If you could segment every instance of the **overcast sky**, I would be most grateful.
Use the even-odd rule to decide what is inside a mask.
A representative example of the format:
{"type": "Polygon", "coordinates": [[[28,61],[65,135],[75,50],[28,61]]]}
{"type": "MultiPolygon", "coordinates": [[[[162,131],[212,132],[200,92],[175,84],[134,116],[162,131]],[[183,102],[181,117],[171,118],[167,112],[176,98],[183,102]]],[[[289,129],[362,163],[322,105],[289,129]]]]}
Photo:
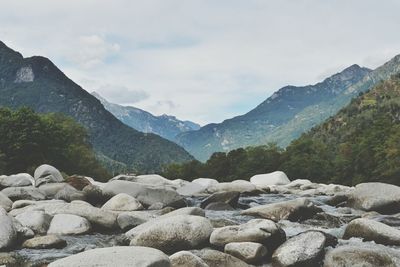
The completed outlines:
{"type": "Polygon", "coordinates": [[[112,102],[139,107],[158,115],[165,113],[200,123],[218,122],[236,115],[245,113],[256,106],[281,87],[288,84],[303,85],[314,83],[354,63],[367,67],[374,68],[400,53],[400,1],[394,0],[290,0],[140,0],[0,0],[0,39],[25,56],[40,55],[48,57],[70,77],[88,91],[97,91],[112,102]]]}

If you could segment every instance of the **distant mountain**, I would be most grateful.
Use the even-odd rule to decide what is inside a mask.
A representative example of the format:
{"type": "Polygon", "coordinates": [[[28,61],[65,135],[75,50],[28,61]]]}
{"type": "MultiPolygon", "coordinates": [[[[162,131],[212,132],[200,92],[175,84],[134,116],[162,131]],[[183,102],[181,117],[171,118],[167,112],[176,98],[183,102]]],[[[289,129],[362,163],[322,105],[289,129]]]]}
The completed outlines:
{"type": "Polygon", "coordinates": [[[131,128],[121,122],[105,109],[99,100],[84,90],[61,72],[49,59],[38,56],[27,58],[7,47],[4,43],[0,42],[0,106],[15,108],[26,106],[43,113],[54,112],[62,113],[71,116],[88,130],[90,141],[102,161],[108,165],[109,169],[125,169],[140,172],[153,172],[159,170],[164,165],[176,162],[182,162],[194,159],[185,150],[174,143],[153,134],[145,134],[131,128]]]}
{"type": "MultiPolygon", "coordinates": [[[[269,98],[247,114],[229,119],[219,124],[210,124],[203,127],[199,130],[180,134],[177,139],[179,143],[198,159],[204,161],[208,159],[213,152],[220,151],[227,151],[241,147],[260,145],[274,142],[283,147],[289,144],[291,140],[296,138],[309,129],[334,114],[341,107],[345,105],[343,101],[337,106],[331,107],[340,96],[345,94],[349,88],[366,78],[372,71],[357,65],[352,65],[341,72],[334,75],[317,84],[299,87],[293,86],[287,86],[282,88],[276,92],[269,98]],[[309,108],[313,113],[308,112],[303,115],[309,108]]],[[[347,95],[346,100],[350,100],[351,95],[347,95]]]]}
{"type": "Polygon", "coordinates": [[[185,132],[193,130],[198,130],[201,126],[191,121],[182,121],[173,116],[163,115],[159,116],[155,116],[148,112],[131,106],[124,106],[108,102],[108,101],[97,93],[92,91],[92,95],[99,99],[105,108],[121,121],[127,125],[139,131],[146,133],[153,133],[172,141],[176,141],[175,137],[179,134],[185,132]]]}

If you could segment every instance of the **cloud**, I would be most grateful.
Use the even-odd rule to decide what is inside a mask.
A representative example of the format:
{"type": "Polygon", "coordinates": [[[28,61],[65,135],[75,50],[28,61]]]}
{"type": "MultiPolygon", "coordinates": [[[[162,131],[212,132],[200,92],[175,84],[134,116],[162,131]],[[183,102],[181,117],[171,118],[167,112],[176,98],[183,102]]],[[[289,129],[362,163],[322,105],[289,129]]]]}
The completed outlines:
{"type": "Polygon", "coordinates": [[[400,37],[398,33],[400,2],[396,0],[387,0],[384,5],[380,1],[370,0],[324,1],[318,0],[253,0],[243,1],[237,0],[205,1],[159,0],[84,0],[3,0],[0,15],[0,39],[25,55],[43,55],[49,57],[71,78],[89,91],[97,90],[111,101],[123,104],[129,103],[156,114],[169,113],[183,119],[189,119],[201,123],[218,122],[233,116],[245,113],[256,106],[278,89],[288,84],[299,85],[312,84],[354,63],[374,68],[400,53],[400,37]]]}

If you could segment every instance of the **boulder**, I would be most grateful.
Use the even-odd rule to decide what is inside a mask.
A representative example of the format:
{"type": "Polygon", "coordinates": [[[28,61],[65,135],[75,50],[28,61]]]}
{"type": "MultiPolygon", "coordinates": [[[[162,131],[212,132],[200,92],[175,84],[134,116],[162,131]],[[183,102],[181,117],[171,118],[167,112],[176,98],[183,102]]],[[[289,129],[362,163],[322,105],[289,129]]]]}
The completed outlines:
{"type": "Polygon", "coordinates": [[[148,174],[146,175],[140,175],[136,177],[136,181],[134,182],[156,186],[174,186],[174,185],[171,180],[169,180],[157,174],[148,174]]]}
{"type": "Polygon", "coordinates": [[[61,174],[55,167],[45,164],[44,164],[36,168],[36,169],[34,173],[35,185],[36,187],[42,184],[49,183],[56,183],[61,182],[64,180],[62,175],[61,174]]]}
{"type": "Polygon", "coordinates": [[[67,184],[59,190],[55,195],[54,198],[59,200],[63,200],[67,202],[71,202],[75,200],[85,200],[86,198],[85,192],[79,191],[70,185],[68,184],[67,184]]]}
{"type": "Polygon", "coordinates": [[[53,217],[48,230],[46,234],[69,235],[73,235],[84,234],[90,232],[91,228],[90,222],[86,219],[82,217],[76,215],[68,214],[58,214],[53,217]]]}
{"type": "Polygon", "coordinates": [[[216,179],[206,178],[197,178],[192,181],[192,183],[198,184],[206,188],[209,188],[218,184],[219,183],[216,179]]]}
{"type": "Polygon", "coordinates": [[[177,193],[173,190],[160,187],[156,187],[139,183],[117,180],[115,180],[108,183],[104,186],[103,191],[107,195],[113,196],[121,193],[125,193],[133,197],[134,197],[146,206],[150,206],[155,203],[160,202],[166,206],[177,207],[181,207],[186,206],[184,199],[177,193]]]}
{"type": "Polygon", "coordinates": [[[382,214],[391,214],[395,213],[400,212],[400,187],[394,185],[382,183],[363,183],[357,185],[353,191],[349,194],[348,203],[350,207],[367,211],[376,211],[382,214]]]}
{"type": "Polygon", "coordinates": [[[200,184],[194,183],[189,183],[177,189],[177,193],[183,196],[195,196],[203,194],[206,190],[208,188],[200,184]]]}
{"type": "Polygon", "coordinates": [[[400,246],[400,230],[396,229],[380,222],[364,218],[360,218],[351,221],[346,228],[344,235],[344,239],[348,239],[352,237],[357,237],[362,238],[367,241],[374,241],[374,242],[386,245],[395,245],[400,246]]]}
{"type": "Polygon", "coordinates": [[[86,185],[91,185],[91,184],[88,178],[84,176],[72,175],[74,176],[70,176],[65,179],[65,182],[70,185],[76,189],[80,191],[82,191],[84,187],[88,186],[86,185]]]}
{"type": "Polygon", "coordinates": [[[49,226],[52,219],[52,216],[51,216],[43,211],[39,210],[33,210],[31,211],[27,211],[20,214],[15,217],[21,224],[21,225],[31,229],[32,230],[37,234],[45,234],[47,231],[49,226]]]}
{"type": "Polygon", "coordinates": [[[205,208],[205,210],[224,211],[231,210],[236,210],[233,207],[226,203],[222,202],[215,202],[208,204],[205,208]]]}
{"type": "Polygon", "coordinates": [[[30,174],[26,173],[18,173],[20,174],[16,174],[8,176],[1,176],[0,179],[0,187],[13,187],[30,186],[34,185],[35,181],[33,177],[30,174]]]}
{"type": "Polygon", "coordinates": [[[138,211],[124,212],[119,214],[117,218],[117,222],[119,227],[123,230],[131,229],[131,228],[135,227],[160,216],[160,214],[158,214],[158,211],[149,211],[145,210],[147,211],[138,211]]]}
{"type": "Polygon", "coordinates": [[[203,208],[207,207],[209,204],[217,202],[222,202],[227,204],[231,206],[232,207],[236,207],[241,193],[233,191],[231,192],[221,192],[215,193],[205,199],[201,202],[200,207],[203,208]]]}
{"type": "Polygon", "coordinates": [[[26,240],[22,245],[22,247],[26,248],[35,249],[45,249],[56,248],[58,249],[63,248],[67,246],[67,242],[64,240],[55,235],[48,235],[46,236],[41,236],[26,240]]]}
{"type": "Polygon", "coordinates": [[[73,266],[80,267],[91,267],[95,266],[104,267],[129,266],[140,267],[170,267],[170,262],[168,256],[156,249],[145,247],[120,247],[117,246],[113,247],[92,249],[61,259],[55,261],[49,264],[48,267],[69,267],[73,266]]]}
{"type": "Polygon", "coordinates": [[[131,241],[130,246],[144,246],[156,248],[168,253],[172,253],[182,250],[196,248],[203,244],[207,243],[212,232],[213,228],[209,220],[203,217],[190,215],[179,215],[175,216],[170,216],[147,222],[136,227],[127,232],[126,235],[131,241]]]}
{"type": "Polygon", "coordinates": [[[253,242],[233,242],[225,245],[224,252],[244,261],[251,264],[254,263],[258,263],[262,261],[267,256],[268,252],[267,248],[261,244],[253,242]]]}
{"type": "Polygon", "coordinates": [[[64,183],[50,183],[46,184],[41,184],[38,188],[42,194],[43,194],[49,199],[54,199],[55,195],[66,186],[70,186],[68,184],[64,183]]]}
{"type": "Polygon", "coordinates": [[[9,187],[2,190],[1,192],[13,201],[20,200],[42,200],[46,199],[45,195],[39,190],[36,188],[32,186],[29,186],[25,187],[9,187]]]}
{"type": "Polygon", "coordinates": [[[276,221],[284,220],[297,221],[303,220],[311,217],[317,213],[322,211],[322,209],[314,205],[309,199],[305,198],[300,198],[288,201],[262,205],[250,208],[241,212],[242,215],[246,215],[257,216],[276,221]]]}
{"type": "Polygon", "coordinates": [[[272,185],[285,185],[290,183],[290,181],[284,172],[280,171],[276,171],[274,172],[265,174],[261,174],[255,175],[250,178],[250,182],[254,185],[261,188],[267,188],[272,185]]]}
{"type": "Polygon", "coordinates": [[[10,211],[12,207],[13,203],[7,196],[0,192],[0,207],[4,208],[6,211],[10,211]]]}
{"type": "MultiPolygon", "coordinates": [[[[59,200],[43,200],[39,201],[29,200],[18,200],[14,202],[12,206],[12,212],[16,210],[20,210],[22,208],[29,206],[33,206],[37,205],[48,204],[65,203],[65,201],[59,200]]],[[[19,214],[23,212],[19,212],[15,214],[12,215],[15,216],[19,214]]]]}
{"type": "Polygon", "coordinates": [[[169,257],[171,263],[171,267],[208,267],[208,265],[200,258],[192,253],[188,251],[181,251],[174,254],[169,257]]]}
{"type": "Polygon", "coordinates": [[[180,215],[191,215],[205,217],[205,211],[202,209],[198,207],[184,207],[186,208],[182,208],[175,210],[172,211],[162,215],[158,218],[163,218],[175,216],[180,215]]]}
{"type": "Polygon", "coordinates": [[[324,263],[323,267],[348,267],[357,266],[368,267],[391,267],[400,266],[400,252],[396,249],[391,249],[383,246],[371,245],[364,244],[362,245],[350,245],[340,246],[334,249],[328,251],[325,256],[324,263]]]}
{"type": "Polygon", "coordinates": [[[279,247],[275,251],[272,256],[272,265],[275,266],[285,267],[300,266],[319,266],[322,260],[324,255],[324,251],[326,243],[326,238],[324,234],[320,232],[316,231],[307,231],[289,239],[279,247]]]}
{"type": "Polygon", "coordinates": [[[232,182],[222,183],[215,184],[208,188],[208,191],[212,193],[226,191],[234,191],[242,193],[247,192],[252,192],[257,190],[256,186],[249,182],[244,180],[236,180],[232,182]]]}
{"type": "Polygon", "coordinates": [[[0,250],[3,250],[12,246],[16,240],[17,236],[17,232],[14,226],[13,221],[7,214],[7,212],[2,208],[0,208],[0,250]]]}
{"type": "Polygon", "coordinates": [[[111,199],[102,206],[102,209],[106,210],[117,211],[131,211],[142,210],[143,208],[142,204],[135,198],[129,195],[124,193],[120,193],[111,198],[111,199]]]}
{"type": "Polygon", "coordinates": [[[85,193],[86,197],[86,201],[87,201],[91,204],[96,206],[98,205],[102,205],[108,201],[112,196],[105,195],[101,188],[99,186],[95,185],[92,184],[85,187],[83,187],[85,188],[81,191],[85,193]]]}
{"type": "Polygon", "coordinates": [[[210,243],[216,246],[223,247],[228,243],[237,242],[254,242],[263,244],[271,251],[272,251],[281,244],[285,241],[286,237],[285,232],[274,222],[270,220],[260,219],[253,219],[246,223],[241,225],[233,225],[215,229],[212,233],[210,237],[210,243]]]}
{"type": "Polygon", "coordinates": [[[193,250],[189,252],[191,252],[195,255],[202,259],[209,267],[250,267],[250,265],[243,261],[229,254],[224,253],[217,250],[210,249],[208,248],[204,248],[206,249],[198,250],[193,250]]]}
{"type": "MultiPolygon", "coordinates": [[[[285,187],[290,188],[299,188],[297,189],[305,188],[313,184],[310,180],[304,179],[296,179],[285,185],[285,187]]],[[[306,188],[308,189],[312,189],[310,188],[306,188]]],[[[306,190],[306,189],[302,189],[302,190],[306,190]]]]}

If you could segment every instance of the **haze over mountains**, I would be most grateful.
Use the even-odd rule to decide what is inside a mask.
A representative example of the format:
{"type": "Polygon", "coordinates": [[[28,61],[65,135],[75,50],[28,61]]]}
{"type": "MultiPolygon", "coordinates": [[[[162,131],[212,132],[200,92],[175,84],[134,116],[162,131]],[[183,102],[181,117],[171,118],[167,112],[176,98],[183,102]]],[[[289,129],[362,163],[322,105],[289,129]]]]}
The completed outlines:
{"type": "Polygon", "coordinates": [[[194,158],[182,148],[172,142],[153,134],[145,134],[133,129],[122,123],[103,107],[100,101],[80,87],[61,72],[49,59],[38,56],[27,58],[7,47],[4,43],[0,42],[0,106],[15,108],[26,106],[43,113],[54,112],[62,113],[70,116],[87,128],[90,140],[100,159],[112,170],[126,170],[144,172],[153,172],[161,169],[163,165],[190,160],[194,158]]]}
{"type": "Polygon", "coordinates": [[[355,96],[371,88],[380,81],[386,79],[400,71],[400,56],[397,56],[374,71],[357,65],[353,65],[317,84],[299,87],[293,86],[286,86],[280,89],[257,107],[244,115],[232,118],[218,124],[209,124],[196,131],[192,131],[180,134],[177,142],[198,159],[204,161],[208,159],[215,151],[229,151],[236,148],[266,144],[272,142],[284,148],[293,140],[316,125],[335,114],[355,96]]]}
{"type": "Polygon", "coordinates": [[[124,106],[112,103],[111,103],[97,93],[92,91],[92,95],[99,99],[105,108],[121,121],[127,125],[139,131],[146,133],[153,133],[172,141],[176,141],[176,136],[181,133],[193,130],[198,130],[201,126],[191,121],[182,121],[173,116],[166,115],[156,116],[148,112],[135,107],[129,106],[124,106]]]}

